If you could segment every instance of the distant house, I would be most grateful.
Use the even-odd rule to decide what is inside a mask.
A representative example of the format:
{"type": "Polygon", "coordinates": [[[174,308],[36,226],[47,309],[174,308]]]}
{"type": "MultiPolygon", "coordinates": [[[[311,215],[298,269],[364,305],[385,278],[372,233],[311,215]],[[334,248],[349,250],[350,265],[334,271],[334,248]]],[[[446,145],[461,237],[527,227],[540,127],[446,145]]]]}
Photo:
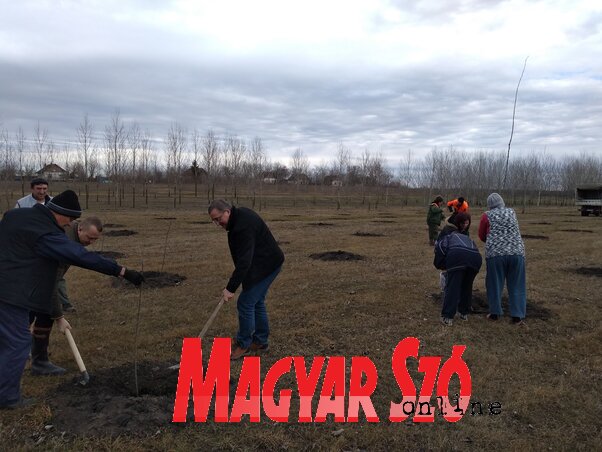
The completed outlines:
{"type": "Polygon", "coordinates": [[[328,185],[336,187],[341,187],[343,184],[342,180],[337,176],[333,175],[328,175],[324,177],[323,184],[328,186],[328,185]]]}
{"type": "Polygon", "coordinates": [[[277,181],[276,178],[272,177],[264,177],[263,179],[263,183],[268,184],[276,184],[277,181]]]}
{"type": "Polygon", "coordinates": [[[39,177],[41,177],[49,181],[63,181],[68,179],[68,172],[56,164],[52,163],[45,166],[35,174],[39,177]]]}
{"type": "Polygon", "coordinates": [[[310,184],[311,180],[310,180],[309,176],[303,173],[297,173],[299,174],[294,174],[290,176],[286,181],[290,184],[302,185],[306,185],[310,184]]]}

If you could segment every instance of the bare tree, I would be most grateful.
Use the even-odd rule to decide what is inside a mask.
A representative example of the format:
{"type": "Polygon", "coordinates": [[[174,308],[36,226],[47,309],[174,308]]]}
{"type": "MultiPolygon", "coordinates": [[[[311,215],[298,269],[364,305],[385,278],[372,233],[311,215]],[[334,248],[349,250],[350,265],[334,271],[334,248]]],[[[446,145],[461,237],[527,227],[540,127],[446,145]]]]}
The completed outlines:
{"type": "Polygon", "coordinates": [[[46,165],[47,161],[47,154],[46,156],[47,148],[48,133],[47,129],[41,129],[39,121],[34,129],[34,137],[33,135],[34,148],[37,158],[38,167],[41,169],[46,165]]]}
{"type": "Polygon", "coordinates": [[[234,198],[237,198],[237,183],[241,175],[242,169],[244,165],[244,161],[247,151],[246,145],[242,140],[235,136],[230,136],[226,139],[225,148],[225,168],[228,173],[229,178],[233,187],[233,194],[234,198]]]}
{"type": "Polygon", "coordinates": [[[208,130],[202,141],[202,164],[207,174],[207,184],[208,188],[207,192],[208,202],[215,198],[215,183],[219,168],[219,144],[214,132],[212,130],[208,130]]]}
{"type": "Polygon", "coordinates": [[[166,147],[167,164],[166,171],[167,169],[168,182],[170,178],[175,186],[176,190],[180,189],[182,181],[182,177],[184,157],[187,142],[185,134],[181,126],[177,123],[172,123],[168,132],[166,147]]]}
{"type": "Polygon", "coordinates": [[[127,144],[128,134],[125,125],[121,119],[119,110],[118,109],[112,117],[109,125],[105,126],[104,134],[106,158],[106,172],[108,177],[113,178],[119,182],[123,182],[126,171],[127,163],[127,144]]]}
{"type": "Polygon", "coordinates": [[[15,141],[16,151],[18,155],[18,173],[20,177],[21,182],[21,186],[22,196],[24,196],[25,191],[25,187],[24,174],[25,176],[24,167],[24,154],[26,146],[26,138],[23,130],[21,126],[19,126],[16,133],[15,137],[15,141]]]}
{"type": "Polygon", "coordinates": [[[89,120],[87,112],[84,116],[82,123],[81,122],[76,131],[77,135],[78,149],[79,159],[82,164],[83,172],[81,176],[84,181],[88,181],[90,177],[90,165],[91,155],[93,152],[93,134],[94,130],[92,124],[89,120]]]}
{"type": "Polygon", "coordinates": [[[307,175],[309,168],[309,162],[307,157],[301,148],[297,148],[293,153],[291,159],[291,163],[290,167],[291,175],[297,177],[300,175],[307,175]]]}

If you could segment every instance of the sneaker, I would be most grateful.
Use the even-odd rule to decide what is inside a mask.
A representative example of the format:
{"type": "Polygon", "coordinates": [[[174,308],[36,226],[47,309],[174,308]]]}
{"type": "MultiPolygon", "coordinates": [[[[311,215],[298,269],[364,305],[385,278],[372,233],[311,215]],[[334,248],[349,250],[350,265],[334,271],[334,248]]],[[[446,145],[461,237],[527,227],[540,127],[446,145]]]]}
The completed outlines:
{"type": "Polygon", "coordinates": [[[496,314],[488,314],[487,317],[487,319],[493,321],[497,321],[498,319],[498,315],[496,314]]]}
{"type": "Polygon", "coordinates": [[[255,343],[253,342],[249,348],[250,352],[257,353],[264,353],[269,351],[269,344],[261,344],[255,343]]]}
{"type": "Polygon", "coordinates": [[[468,314],[459,314],[459,318],[464,321],[468,321],[468,314]]]}
{"type": "Polygon", "coordinates": [[[237,344],[233,347],[230,358],[232,361],[237,360],[238,360],[247,355],[250,353],[250,348],[242,348],[237,344]]]}
{"type": "Polygon", "coordinates": [[[440,320],[443,325],[448,326],[452,326],[453,324],[453,320],[449,318],[443,317],[442,316],[440,320]]]}
{"type": "Polygon", "coordinates": [[[15,402],[4,405],[0,405],[0,410],[11,410],[23,408],[33,405],[36,401],[35,399],[31,398],[24,398],[22,397],[21,399],[15,402]]]}

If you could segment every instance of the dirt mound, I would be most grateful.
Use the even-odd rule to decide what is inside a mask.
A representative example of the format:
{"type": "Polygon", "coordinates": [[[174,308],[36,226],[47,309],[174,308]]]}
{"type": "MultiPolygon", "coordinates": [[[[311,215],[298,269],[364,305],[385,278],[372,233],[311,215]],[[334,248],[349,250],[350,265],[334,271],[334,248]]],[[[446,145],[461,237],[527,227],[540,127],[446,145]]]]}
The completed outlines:
{"type": "MultiPolygon", "coordinates": [[[[142,285],[143,288],[159,288],[179,286],[182,281],[186,280],[186,277],[181,275],[172,273],[152,271],[144,271],[143,273],[145,281],[142,285]]],[[[121,278],[113,278],[112,285],[114,287],[123,287],[134,288],[133,284],[121,278]]]]}
{"type": "Polygon", "coordinates": [[[593,230],[581,229],[563,229],[559,231],[566,232],[577,232],[590,233],[594,233],[594,231],[593,230]]]}
{"type": "Polygon", "coordinates": [[[65,431],[69,435],[103,436],[107,435],[115,437],[123,434],[142,436],[155,433],[159,429],[170,427],[178,375],[178,371],[168,370],[170,363],[157,363],[145,362],[138,364],[138,396],[136,396],[134,365],[130,364],[114,368],[99,370],[91,374],[91,379],[88,385],[84,387],[68,382],[58,386],[56,393],[49,402],[52,414],[52,424],[57,432],[65,431]]]}
{"type": "Polygon", "coordinates": [[[583,275],[592,276],[602,277],[602,268],[600,267],[580,267],[573,270],[575,273],[583,275]]]}
{"type": "Polygon", "coordinates": [[[193,224],[197,225],[202,224],[210,224],[210,222],[208,221],[189,221],[188,224],[193,224]]]}
{"type": "Polygon", "coordinates": [[[125,227],[125,225],[116,223],[106,223],[102,226],[105,227],[111,228],[115,228],[119,227],[120,228],[125,227]]]}
{"type": "Polygon", "coordinates": [[[315,253],[308,256],[313,259],[327,261],[342,261],[359,260],[363,260],[364,256],[339,250],[337,251],[332,251],[321,253],[315,253]]]}
{"type": "Polygon", "coordinates": [[[178,218],[174,217],[156,217],[153,219],[158,220],[175,220],[178,218]]]}
{"type": "Polygon", "coordinates": [[[351,235],[362,237],[382,237],[385,235],[380,233],[362,232],[358,231],[351,235]]]}
{"type": "Polygon", "coordinates": [[[112,237],[129,236],[137,234],[137,232],[135,231],[125,229],[122,229],[118,230],[114,230],[104,233],[105,236],[112,237]]]}
{"type": "Polygon", "coordinates": [[[112,259],[116,259],[123,258],[127,257],[125,253],[113,251],[95,251],[95,253],[104,257],[112,259]]]}
{"type": "Polygon", "coordinates": [[[396,223],[396,221],[390,220],[374,220],[370,222],[375,223],[379,223],[377,224],[386,223],[396,223]]]}
{"type": "Polygon", "coordinates": [[[539,225],[550,225],[553,223],[547,222],[533,222],[530,224],[539,225]]]}
{"type": "Polygon", "coordinates": [[[537,235],[524,234],[520,236],[524,239],[530,239],[545,240],[549,240],[549,236],[537,235]]]}

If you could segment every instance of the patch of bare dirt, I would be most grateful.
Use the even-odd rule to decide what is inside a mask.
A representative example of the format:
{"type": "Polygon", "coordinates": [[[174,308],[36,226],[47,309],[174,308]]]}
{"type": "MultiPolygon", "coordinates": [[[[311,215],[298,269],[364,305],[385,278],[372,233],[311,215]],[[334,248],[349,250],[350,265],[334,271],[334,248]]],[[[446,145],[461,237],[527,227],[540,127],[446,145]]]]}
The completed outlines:
{"type": "Polygon", "coordinates": [[[390,220],[374,220],[370,222],[375,223],[379,223],[377,224],[386,223],[396,223],[396,221],[390,220]]]}
{"type": "Polygon", "coordinates": [[[523,234],[520,236],[524,239],[544,240],[549,240],[549,237],[547,236],[539,235],[523,234]]]}
{"type": "Polygon", "coordinates": [[[593,276],[602,277],[602,268],[600,267],[580,267],[573,270],[576,273],[582,275],[593,276]]]}
{"type": "Polygon", "coordinates": [[[158,220],[175,220],[178,218],[174,217],[156,217],[153,219],[158,220]]]}
{"type": "Polygon", "coordinates": [[[95,253],[107,258],[114,259],[118,259],[127,257],[125,253],[114,251],[95,251],[95,253]]]}
{"type": "Polygon", "coordinates": [[[114,228],[121,228],[125,227],[125,225],[117,223],[107,223],[103,224],[103,227],[114,228]]]}
{"type": "Polygon", "coordinates": [[[118,230],[107,231],[104,235],[106,236],[111,237],[129,236],[137,234],[137,232],[132,230],[122,229],[118,230]]]}
{"type": "Polygon", "coordinates": [[[382,237],[385,235],[380,233],[362,232],[358,231],[351,235],[362,237],[382,237]]]}
{"type": "Polygon", "coordinates": [[[553,223],[547,222],[533,222],[530,224],[539,225],[550,225],[553,223]]]}
{"type": "Polygon", "coordinates": [[[594,231],[593,230],[581,229],[563,229],[559,231],[566,232],[577,232],[590,233],[594,233],[594,231]]]}
{"type": "Polygon", "coordinates": [[[364,260],[364,256],[344,251],[339,250],[337,251],[332,251],[321,253],[315,253],[308,256],[313,259],[327,261],[343,261],[360,260],[364,260]]]}
{"type": "Polygon", "coordinates": [[[308,225],[313,226],[321,226],[319,227],[328,226],[334,226],[334,224],[333,223],[321,222],[315,222],[313,223],[308,223],[308,225]]]}
{"type": "Polygon", "coordinates": [[[290,244],[290,241],[277,241],[276,243],[279,245],[285,245],[290,244]]]}

